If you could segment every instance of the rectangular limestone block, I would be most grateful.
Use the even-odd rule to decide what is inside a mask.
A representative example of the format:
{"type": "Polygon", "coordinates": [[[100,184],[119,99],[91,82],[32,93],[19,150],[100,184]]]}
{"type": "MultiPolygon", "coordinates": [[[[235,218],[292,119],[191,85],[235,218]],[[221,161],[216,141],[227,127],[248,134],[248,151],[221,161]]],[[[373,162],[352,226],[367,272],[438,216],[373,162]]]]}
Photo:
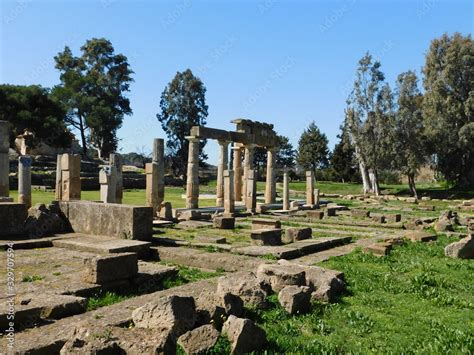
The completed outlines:
{"type": "Polygon", "coordinates": [[[95,257],[84,260],[84,281],[95,284],[104,284],[110,282],[129,279],[135,277],[138,273],[138,259],[136,253],[123,253],[119,254],[111,254],[111,255],[95,257]]]}
{"type": "Polygon", "coordinates": [[[387,214],[389,215],[385,215],[385,220],[390,223],[400,222],[401,220],[401,214],[387,214]]]}
{"type": "Polygon", "coordinates": [[[213,224],[214,228],[223,229],[234,229],[235,225],[235,218],[233,217],[215,217],[213,221],[213,224]]]}
{"type": "Polygon", "coordinates": [[[80,176],[81,164],[81,156],[77,154],[63,154],[61,157],[61,167],[63,171],[68,171],[70,172],[72,176],[80,176]]]}
{"type": "Polygon", "coordinates": [[[251,243],[254,245],[261,245],[259,246],[265,245],[274,246],[282,244],[281,234],[282,230],[280,229],[262,229],[258,230],[251,230],[251,243]]]}
{"type": "Polygon", "coordinates": [[[69,171],[62,171],[62,199],[65,201],[76,200],[80,200],[81,196],[81,183],[80,176],[76,176],[69,171]]]}
{"type": "Polygon", "coordinates": [[[5,202],[7,203],[0,203],[0,237],[9,237],[20,236],[25,234],[24,226],[27,218],[27,209],[25,204],[21,203],[5,202]]]}
{"type": "Polygon", "coordinates": [[[370,216],[370,211],[366,210],[363,210],[358,209],[354,210],[351,210],[351,216],[354,217],[361,218],[365,218],[370,216]]]}
{"type": "Polygon", "coordinates": [[[383,215],[372,215],[371,218],[374,222],[379,223],[385,223],[385,216],[383,215]]]}
{"type": "Polygon", "coordinates": [[[329,207],[331,208],[327,208],[326,212],[327,214],[327,216],[336,216],[336,214],[337,208],[333,207],[329,207]]]}
{"type": "Polygon", "coordinates": [[[323,218],[324,216],[324,212],[320,210],[311,210],[306,212],[306,216],[311,219],[315,219],[318,220],[323,218]]]}
{"type": "Polygon", "coordinates": [[[409,240],[413,242],[425,242],[432,241],[437,239],[437,237],[435,234],[431,234],[423,231],[409,231],[405,233],[404,237],[409,240]]]}
{"type": "Polygon", "coordinates": [[[387,242],[383,242],[381,243],[375,243],[365,247],[364,250],[365,253],[371,253],[375,256],[385,256],[389,254],[392,249],[393,245],[391,243],[387,242]]]}
{"type": "Polygon", "coordinates": [[[312,230],[310,227],[302,228],[291,227],[286,229],[284,238],[284,242],[289,243],[290,243],[301,240],[307,239],[311,239],[312,237],[312,230]]]}
{"type": "Polygon", "coordinates": [[[153,225],[153,208],[149,207],[115,204],[105,204],[100,202],[84,201],[72,201],[66,202],[64,201],[59,203],[61,209],[68,219],[74,231],[73,232],[96,235],[101,235],[124,239],[148,240],[152,237],[153,225]]]}
{"type": "Polygon", "coordinates": [[[252,220],[252,230],[267,229],[277,229],[281,228],[281,222],[277,220],[273,220],[269,219],[270,220],[260,219],[256,219],[252,220]]]}

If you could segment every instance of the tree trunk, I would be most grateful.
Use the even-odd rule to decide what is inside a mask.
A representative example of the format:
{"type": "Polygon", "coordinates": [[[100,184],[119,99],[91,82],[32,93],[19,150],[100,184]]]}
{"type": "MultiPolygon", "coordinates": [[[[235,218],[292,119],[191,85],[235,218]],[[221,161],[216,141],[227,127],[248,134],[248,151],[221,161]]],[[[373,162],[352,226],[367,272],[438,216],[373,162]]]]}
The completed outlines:
{"type": "Polygon", "coordinates": [[[363,190],[365,196],[367,194],[373,191],[372,190],[371,184],[369,178],[368,170],[363,161],[359,161],[359,167],[362,179],[363,185],[363,190]]]}
{"type": "Polygon", "coordinates": [[[417,200],[418,198],[415,183],[415,177],[413,173],[411,173],[406,176],[408,176],[408,180],[409,188],[411,196],[415,197],[417,200]]]}
{"type": "Polygon", "coordinates": [[[377,172],[378,171],[370,169],[369,171],[369,175],[372,191],[376,196],[378,196],[380,195],[380,191],[377,172]]]}
{"type": "Polygon", "coordinates": [[[81,137],[82,146],[83,154],[84,158],[87,158],[87,152],[88,154],[87,148],[85,132],[85,129],[82,115],[81,116],[81,113],[78,114],[79,118],[79,122],[80,128],[79,126],[81,137]]]}

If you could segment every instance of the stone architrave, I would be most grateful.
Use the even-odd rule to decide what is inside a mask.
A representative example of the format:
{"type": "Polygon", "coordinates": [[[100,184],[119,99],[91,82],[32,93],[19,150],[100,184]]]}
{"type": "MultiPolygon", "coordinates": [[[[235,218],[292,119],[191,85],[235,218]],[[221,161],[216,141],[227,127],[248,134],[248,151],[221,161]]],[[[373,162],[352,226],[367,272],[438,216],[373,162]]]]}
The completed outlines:
{"type": "Polygon", "coordinates": [[[165,192],[165,181],[164,177],[165,173],[164,147],[164,139],[155,138],[153,142],[153,151],[152,162],[157,164],[157,173],[155,182],[154,182],[157,186],[157,192],[158,206],[161,206],[164,200],[165,192]]]}
{"type": "Polygon", "coordinates": [[[121,155],[117,153],[112,153],[114,154],[110,154],[109,161],[110,159],[110,166],[114,168],[115,169],[116,177],[116,185],[115,192],[116,194],[114,203],[122,203],[123,195],[123,179],[122,168],[123,166],[122,159],[121,155]]]}
{"type": "Polygon", "coordinates": [[[156,183],[158,179],[158,164],[153,162],[151,163],[146,163],[145,167],[146,181],[146,206],[153,208],[153,215],[155,216],[158,211],[160,205],[158,203],[159,198],[158,197],[158,184],[156,183]]]}
{"type": "Polygon", "coordinates": [[[18,164],[18,202],[25,204],[27,208],[30,208],[32,204],[31,185],[31,168],[32,160],[30,156],[20,156],[18,164]]]}
{"type": "Polygon", "coordinates": [[[247,210],[248,211],[252,213],[255,213],[256,209],[256,171],[252,169],[248,170],[246,178],[247,187],[246,190],[246,197],[245,201],[247,210]]]}
{"type": "Polygon", "coordinates": [[[243,172],[243,196],[247,196],[247,177],[249,176],[248,172],[253,169],[254,155],[254,146],[255,145],[251,144],[249,145],[245,145],[244,147],[244,151],[243,172]]]}
{"type": "Polygon", "coordinates": [[[224,203],[224,172],[228,167],[228,147],[229,141],[218,141],[219,147],[219,160],[217,168],[217,174],[216,197],[216,207],[223,207],[224,203]]]}
{"type": "Polygon", "coordinates": [[[192,136],[187,137],[189,144],[188,158],[187,171],[186,198],[186,208],[190,208],[194,209],[198,208],[199,192],[199,139],[192,136]]]}
{"type": "Polygon", "coordinates": [[[58,202],[62,200],[62,167],[61,169],[62,155],[58,153],[57,157],[56,176],[55,194],[55,198],[58,202]]]}
{"type": "Polygon", "coordinates": [[[61,191],[61,200],[64,201],[76,200],[80,200],[81,196],[81,185],[80,176],[81,160],[81,156],[76,154],[63,154],[61,157],[61,178],[62,182],[61,191]]]}
{"type": "Polygon", "coordinates": [[[108,166],[102,168],[99,173],[100,193],[101,201],[105,203],[116,203],[117,174],[115,166],[108,166]]]}
{"type": "Polygon", "coordinates": [[[306,204],[310,206],[311,206],[315,205],[314,186],[314,172],[312,171],[306,171],[306,204]]]}
{"type": "Polygon", "coordinates": [[[9,156],[8,156],[10,144],[9,143],[9,121],[0,121],[0,197],[9,197],[9,156]]]}
{"type": "Polygon", "coordinates": [[[285,171],[283,175],[283,210],[287,211],[290,210],[289,190],[289,175],[287,171],[285,171]]]}
{"type": "Polygon", "coordinates": [[[276,179],[275,181],[276,174],[275,170],[276,160],[276,156],[277,148],[269,148],[267,151],[267,162],[266,179],[265,202],[266,204],[270,204],[275,203],[276,199],[276,179]]]}
{"type": "Polygon", "coordinates": [[[242,201],[242,150],[240,146],[235,146],[231,149],[233,149],[233,160],[234,182],[234,187],[235,201],[242,201]]]}
{"type": "Polygon", "coordinates": [[[224,184],[224,217],[228,217],[233,216],[235,211],[234,194],[234,170],[226,170],[223,172],[224,184]]]}

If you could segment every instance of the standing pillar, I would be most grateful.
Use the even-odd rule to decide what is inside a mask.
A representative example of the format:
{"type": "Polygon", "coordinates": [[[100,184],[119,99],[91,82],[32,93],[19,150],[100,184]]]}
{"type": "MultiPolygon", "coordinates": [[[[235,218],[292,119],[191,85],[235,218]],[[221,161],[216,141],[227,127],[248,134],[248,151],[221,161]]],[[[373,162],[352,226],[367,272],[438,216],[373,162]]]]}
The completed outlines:
{"type": "Polygon", "coordinates": [[[62,155],[58,153],[57,157],[56,176],[55,194],[55,198],[58,202],[62,200],[62,169],[61,165],[62,159],[62,155]]]}
{"type": "Polygon", "coordinates": [[[0,198],[4,198],[9,196],[9,146],[10,148],[9,139],[9,121],[0,121],[0,198]]]}
{"type": "Polygon", "coordinates": [[[270,148],[267,152],[267,161],[266,180],[265,199],[265,203],[268,204],[275,203],[276,199],[276,186],[275,175],[276,153],[276,148],[270,148]]]}
{"type": "Polygon", "coordinates": [[[153,155],[152,162],[157,164],[156,182],[157,188],[157,204],[159,208],[164,200],[165,190],[165,181],[164,177],[165,173],[165,169],[164,146],[164,139],[155,138],[153,142],[153,155]]]}
{"type": "Polygon", "coordinates": [[[248,170],[246,178],[247,187],[246,190],[246,197],[245,201],[247,210],[248,211],[252,213],[255,213],[256,207],[256,171],[252,169],[248,170]]]}
{"type": "Polygon", "coordinates": [[[233,217],[235,210],[235,204],[234,199],[235,195],[234,192],[234,170],[224,170],[223,174],[224,184],[224,217],[233,217]]]}
{"type": "Polygon", "coordinates": [[[245,145],[244,148],[243,179],[243,196],[247,196],[247,176],[249,176],[248,172],[253,169],[254,151],[254,145],[250,144],[251,145],[245,145]]]}
{"type": "Polygon", "coordinates": [[[233,160],[234,182],[234,187],[235,201],[242,201],[242,151],[240,146],[234,146],[233,149],[233,160]]]}
{"type": "Polygon", "coordinates": [[[199,190],[199,139],[195,137],[187,137],[189,144],[188,156],[187,171],[186,198],[186,208],[198,208],[199,190]]]}
{"type": "Polygon", "coordinates": [[[319,195],[320,191],[319,189],[314,189],[314,193],[315,203],[316,207],[319,208],[319,197],[320,199],[319,195]]]}
{"type": "Polygon", "coordinates": [[[306,171],[306,204],[310,206],[311,206],[315,205],[314,190],[314,172],[312,171],[306,171]]]}
{"type": "Polygon", "coordinates": [[[62,181],[61,192],[61,197],[63,201],[80,200],[81,196],[81,183],[80,178],[81,156],[76,154],[63,154],[61,157],[61,177],[62,181]]]}
{"type": "Polygon", "coordinates": [[[25,204],[27,208],[30,208],[32,204],[31,185],[31,168],[32,160],[30,156],[20,156],[18,164],[18,202],[25,204]]]}
{"type": "Polygon", "coordinates": [[[116,191],[117,187],[117,174],[115,166],[108,166],[102,168],[99,173],[100,193],[100,197],[102,202],[107,203],[116,203],[116,199],[117,193],[116,191]]]}
{"type": "Polygon", "coordinates": [[[153,215],[155,216],[159,208],[158,197],[158,186],[157,182],[158,178],[158,164],[153,162],[151,163],[146,163],[145,167],[146,181],[146,206],[153,208],[153,215]]]}
{"type": "Polygon", "coordinates": [[[283,177],[283,210],[285,210],[286,211],[290,209],[289,192],[289,178],[288,173],[289,172],[285,171],[283,177]]]}
{"type": "Polygon", "coordinates": [[[116,182],[115,193],[116,194],[114,203],[118,203],[120,204],[122,203],[123,195],[123,181],[122,166],[123,166],[121,154],[114,153],[109,155],[110,166],[114,169],[115,173],[115,177],[116,182]]]}
{"type": "Polygon", "coordinates": [[[228,146],[229,142],[225,141],[218,141],[220,154],[219,159],[217,170],[217,174],[216,197],[216,206],[221,208],[224,204],[224,171],[228,169],[228,146]]]}

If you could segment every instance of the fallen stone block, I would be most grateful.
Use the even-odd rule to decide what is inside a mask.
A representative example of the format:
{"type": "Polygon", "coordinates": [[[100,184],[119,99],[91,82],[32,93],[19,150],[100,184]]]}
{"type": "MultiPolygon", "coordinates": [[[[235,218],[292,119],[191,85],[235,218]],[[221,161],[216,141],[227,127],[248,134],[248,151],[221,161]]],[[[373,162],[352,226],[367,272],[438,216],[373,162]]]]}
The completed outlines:
{"type": "Polygon", "coordinates": [[[224,324],[222,332],[226,334],[231,344],[231,350],[232,354],[242,354],[260,350],[267,344],[265,331],[253,323],[250,319],[242,318],[238,318],[232,315],[231,315],[224,324]]]}
{"type": "Polygon", "coordinates": [[[233,217],[215,217],[213,221],[213,224],[214,228],[221,229],[234,229],[235,225],[235,218],[233,217]]]}
{"type": "Polygon", "coordinates": [[[323,218],[324,216],[324,211],[318,210],[310,210],[306,212],[306,216],[311,219],[319,220],[323,218]]]}
{"type": "Polygon", "coordinates": [[[312,237],[312,229],[309,227],[305,228],[301,228],[291,227],[285,230],[284,243],[289,243],[301,240],[307,239],[311,239],[312,237]]]}
{"type": "Polygon", "coordinates": [[[336,215],[337,208],[335,207],[331,207],[326,209],[326,215],[329,217],[337,216],[336,215]]]}
{"type": "Polygon", "coordinates": [[[25,235],[24,225],[27,218],[27,209],[26,205],[21,203],[6,202],[4,203],[0,203],[0,237],[12,237],[21,236],[25,235]]]}
{"type": "Polygon", "coordinates": [[[419,210],[428,211],[435,211],[435,206],[433,205],[419,205],[418,208],[419,210]]]}
{"type": "Polygon", "coordinates": [[[257,275],[258,279],[267,284],[270,285],[272,290],[277,293],[286,286],[292,285],[301,286],[305,284],[305,272],[302,270],[296,270],[290,265],[268,264],[261,264],[257,270],[257,275]]]}
{"type": "Polygon", "coordinates": [[[452,223],[451,220],[445,217],[440,217],[434,226],[435,230],[438,232],[454,231],[454,228],[452,223]]]}
{"type": "Polygon", "coordinates": [[[366,218],[370,216],[370,211],[366,210],[356,210],[352,209],[351,211],[351,215],[352,217],[361,218],[366,218]]]}
{"type": "Polygon", "coordinates": [[[401,214],[388,214],[384,216],[386,217],[385,218],[386,222],[393,223],[400,222],[401,220],[401,214]]]}
{"type": "Polygon", "coordinates": [[[421,197],[421,201],[430,201],[431,199],[431,197],[426,196],[422,196],[424,197],[421,197]]]}
{"type": "Polygon", "coordinates": [[[282,244],[281,234],[282,230],[280,229],[261,229],[257,230],[252,230],[250,235],[251,239],[251,243],[254,245],[263,246],[274,246],[282,244]]]}
{"type": "Polygon", "coordinates": [[[372,222],[373,221],[377,223],[381,223],[381,224],[385,223],[385,216],[383,215],[371,215],[372,222]]]}
{"type": "Polygon", "coordinates": [[[177,341],[178,345],[182,347],[186,354],[203,354],[210,350],[216,343],[219,338],[220,333],[211,325],[204,325],[194,329],[185,333],[179,337],[177,341]]]}
{"type": "Polygon", "coordinates": [[[132,316],[135,327],[142,328],[150,328],[160,330],[170,330],[172,334],[178,337],[188,331],[192,329],[196,321],[197,316],[193,297],[184,297],[172,295],[159,298],[159,299],[134,310],[132,316]]]}
{"type": "Polygon", "coordinates": [[[130,279],[134,277],[138,274],[138,259],[136,253],[120,253],[90,258],[84,260],[84,264],[85,268],[84,273],[84,280],[89,283],[98,284],[103,284],[119,280],[130,279]]]}
{"type": "Polygon", "coordinates": [[[240,316],[243,314],[244,306],[242,299],[240,297],[229,292],[214,292],[204,291],[195,299],[197,318],[196,325],[212,324],[217,329],[221,329],[226,316],[232,314],[236,316],[240,316]]]}
{"type": "Polygon", "coordinates": [[[281,227],[281,222],[277,220],[273,220],[269,219],[268,220],[262,219],[253,219],[252,222],[252,230],[269,229],[280,229],[281,227]]]}
{"type": "Polygon", "coordinates": [[[301,314],[306,313],[310,311],[311,301],[311,291],[310,287],[306,286],[285,286],[278,294],[278,299],[283,308],[290,314],[301,314]]]}
{"type": "Polygon", "coordinates": [[[406,198],[405,200],[407,203],[411,203],[416,204],[418,203],[418,200],[414,197],[408,197],[410,198],[406,198]]]}
{"type": "Polygon", "coordinates": [[[220,244],[226,244],[227,241],[225,237],[213,236],[212,236],[199,235],[194,238],[194,241],[205,243],[220,244]]]}
{"type": "Polygon", "coordinates": [[[413,242],[425,242],[432,241],[437,239],[437,236],[433,234],[428,233],[421,231],[409,231],[404,234],[404,238],[405,238],[413,242]]]}
{"type": "Polygon", "coordinates": [[[267,306],[266,298],[270,291],[270,286],[261,281],[254,273],[248,272],[238,272],[231,275],[219,277],[217,291],[216,293],[221,297],[228,293],[238,296],[241,298],[245,306],[259,308],[266,308],[267,306]]]}
{"type": "Polygon", "coordinates": [[[291,201],[290,204],[290,210],[299,210],[299,208],[300,206],[298,201],[291,201]]]}
{"type": "Polygon", "coordinates": [[[159,207],[159,216],[160,218],[165,220],[172,221],[174,220],[173,215],[172,206],[170,202],[163,202],[159,207]]]}
{"type": "Polygon", "coordinates": [[[380,256],[378,257],[389,255],[390,251],[391,251],[393,246],[391,243],[387,242],[382,242],[380,243],[374,243],[370,245],[367,246],[363,249],[365,253],[370,253],[374,255],[375,256],[380,256]]]}
{"type": "Polygon", "coordinates": [[[474,236],[470,236],[466,237],[459,241],[447,245],[444,250],[446,256],[454,258],[470,259],[474,259],[474,236]]]}

